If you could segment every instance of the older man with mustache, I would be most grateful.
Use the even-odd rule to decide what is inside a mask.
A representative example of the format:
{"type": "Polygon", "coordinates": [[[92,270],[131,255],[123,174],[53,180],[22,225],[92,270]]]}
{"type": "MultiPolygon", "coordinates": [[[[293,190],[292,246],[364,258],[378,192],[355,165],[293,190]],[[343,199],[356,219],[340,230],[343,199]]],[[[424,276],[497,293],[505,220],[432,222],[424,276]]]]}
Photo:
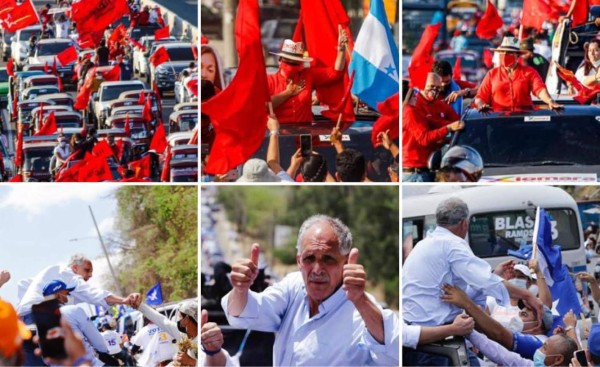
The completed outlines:
{"type": "Polygon", "coordinates": [[[234,288],[221,302],[231,326],[276,333],[273,355],[274,366],[293,365],[399,365],[399,326],[397,316],[389,310],[383,310],[369,294],[365,292],[366,274],[362,265],[358,264],[358,249],[352,247],[352,236],[347,226],[338,219],[322,215],[316,215],[307,219],[300,228],[297,244],[297,263],[300,271],[288,275],[280,282],[260,293],[248,290],[258,274],[257,264],[260,249],[258,244],[253,245],[250,259],[238,260],[232,267],[231,280],[234,288]]]}

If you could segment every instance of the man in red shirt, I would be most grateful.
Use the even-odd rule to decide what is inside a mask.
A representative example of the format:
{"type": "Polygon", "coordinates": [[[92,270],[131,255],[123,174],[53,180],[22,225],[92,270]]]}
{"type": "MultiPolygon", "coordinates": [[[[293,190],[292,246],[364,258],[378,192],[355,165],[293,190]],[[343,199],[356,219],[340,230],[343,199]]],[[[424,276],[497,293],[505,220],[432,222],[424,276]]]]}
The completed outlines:
{"type": "Polygon", "coordinates": [[[402,128],[403,150],[403,173],[402,182],[430,182],[434,180],[434,174],[427,168],[430,154],[442,147],[449,133],[460,130],[464,127],[464,123],[460,121],[460,117],[449,104],[437,98],[442,86],[441,77],[434,73],[428,73],[425,88],[413,96],[407,96],[408,101],[403,106],[402,128]]]}
{"type": "Polygon", "coordinates": [[[314,88],[330,83],[342,78],[345,65],[345,54],[348,37],[340,25],[339,30],[337,58],[332,68],[317,67],[305,68],[303,64],[314,60],[309,57],[304,57],[304,50],[302,42],[284,41],[281,53],[271,53],[279,57],[279,68],[276,73],[267,76],[269,92],[275,114],[281,123],[308,122],[313,122],[312,107],[312,92],[314,88]]]}
{"type": "Polygon", "coordinates": [[[519,55],[524,52],[519,48],[519,41],[513,37],[504,37],[501,47],[491,50],[499,54],[500,66],[494,68],[489,71],[481,83],[475,99],[475,105],[481,111],[491,109],[495,111],[520,111],[533,109],[532,93],[553,109],[559,109],[563,106],[554,101],[547,90],[543,81],[535,69],[520,65],[518,61],[519,55]]]}

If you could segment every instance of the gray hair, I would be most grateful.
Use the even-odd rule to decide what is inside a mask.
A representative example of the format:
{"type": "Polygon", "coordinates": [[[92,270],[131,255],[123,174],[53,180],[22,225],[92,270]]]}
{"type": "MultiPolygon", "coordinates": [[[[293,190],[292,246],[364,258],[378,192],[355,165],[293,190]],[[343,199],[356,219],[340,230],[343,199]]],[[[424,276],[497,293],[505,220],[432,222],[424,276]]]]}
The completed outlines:
{"type": "Polygon", "coordinates": [[[327,222],[331,227],[335,233],[338,240],[340,253],[344,256],[348,254],[352,248],[353,241],[352,239],[352,235],[349,229],[340,219],[321,214],[317,214],[310,217],[304,221],[299,230],[297,241],[297,254],[301,254],[302,240],[306,231],[313,225],[320,222],[327,222]]]}
{"type": "Polygon", "coordinates": [[[89,260],[85,255],[81,254],[74,254],[70,259],[68,265],[70,267],[77,265],[78,266],[83,266],[86,261],[90,261],[89,260]]]}
{"type": "Polygon", "coordinates": [[[455,197],[451,197],[443,201],[437,206],[436,211],[436,222],[438,226],[450,226],[455,225],[468,218],[469,214],[469,210],[467,205],[464,201],[460,199],[455,197]]]}

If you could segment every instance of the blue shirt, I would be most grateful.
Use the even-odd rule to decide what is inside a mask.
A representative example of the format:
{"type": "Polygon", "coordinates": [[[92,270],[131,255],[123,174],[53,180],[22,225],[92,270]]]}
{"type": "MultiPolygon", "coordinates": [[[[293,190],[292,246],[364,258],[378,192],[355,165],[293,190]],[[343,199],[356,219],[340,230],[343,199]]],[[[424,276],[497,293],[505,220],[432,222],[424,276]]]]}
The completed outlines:
{"type": "Polygon", "coordinates": [[[524,334],[517,332],[513,332],[513,346],[512,351],[517,353],[523,357],[529,359],[533,359],[535,352],[538,349],[543,345],[543,341],[534,335],[524,334]]]}
{"type": "MultiPolygon", "coordinates": [[[[459,97],[452,103],[450,103],[450,105],[455,111],[459,116],[462,116],[463,108],[463,97],[459,97]]],[[[444,94],[444,98],[448,97],[452,92],[459,91],[461,90],[460,86],[453,80],[451,80],[449,92],[445,95],[444,94]]]]}
{"type": "Polygon", "coordinates": [[[86,350],[86,359],[93,361],[93,366],[104,365],[95,356],[94,349],[100,352],[108,353],[108,349],[104,340],[104,339],[91,320],[87,316],[84,310],[77,306],[69,305],[60,308],[61,314],[66,319],[73,330],[79,333],[83,336],[86,350]]]}
{"type": "Polygon", "coordinates": [[[384,344],[380,344],[371,336],[362,318],[351,301],[347,299],[345,292],[341,287],[319,305],[319,313],[309,317],[309,302],[301,272],[295,272],[288,275],[280,282],[268,288],[262,293],[249,292],[247,304],[238,318],[227,313],[227,304],[230,293],[222,299],[222,306],[232,327],[276,333],[273,351],[273,361],[275,366],[305,365],[316,366],[387,365],[399,366],[399,325],[397,316],[391,310],[383,310],[378,306],[382,313],[384,326],[384,344]]]}

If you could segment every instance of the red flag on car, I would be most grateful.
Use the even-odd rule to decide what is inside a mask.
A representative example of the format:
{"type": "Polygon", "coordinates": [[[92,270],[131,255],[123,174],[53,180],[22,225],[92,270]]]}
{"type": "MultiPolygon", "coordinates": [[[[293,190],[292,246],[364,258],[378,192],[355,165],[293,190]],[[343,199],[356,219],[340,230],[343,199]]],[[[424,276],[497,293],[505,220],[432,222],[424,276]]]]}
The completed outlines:
{"type": "Polygon", "coordinates": [[[490,0],[487,0],[487,6],[486,11],[478,23],[476,29],[476,34],[479,38],[484,39],[490,39],[496,36],[498,30],[502,27],[504,23],[497,10],[493,4],[490,0]]]}
{"type": "Polygon", "coordinates": [[[159,47],[152,55],[149,60],[150,63],[155,67],[156,67],[161,64],[170,60],[170,57],[167,50],[163,47],[159,47]]]}
{"type": "Polygon", "coordinates": [[[8,61],[6,65],[7,70],[7,74],[14,77],[14,62],[11,56],[8,61]]]}
{"type": "Polygon", "coordinates": [[[168,38],[170,34],[170,30],[169,26],[166,26],[155,31],[154,34],[154,41],[166,38],[168,38]]]}
{"type": "Polygon", "coordinates": [[[189,90],[194,96],[198,97],[199,93],[198,84],[198,80],[197,78],[193,78],[189,80],[186,85],[189,90]]]}
{"type": "Polygon", "coordinates": [[[93,156],[87,152],[84,160],[85,164],[79,168],[78,173],[78,182],[98,182],[110,180],[113,180],[113,176],[109,166],[106,158],[93,156]]]}
{"type": "Polygon", "coordinates": [[[388,131],[389,138],[393,140],[399,138],[399,93],[396,93],[377,105],[379,112],[380,110],[381,116],[376,121],[373,127],[371,138],[372,145],[376,148],[380,143],[377,137],[379,133],[388,131]]]}
{"type": "Polygon", "coordinates": [[[16,175],[9,180],[8,182],[24,182],[22,174],[18,174],[16,175]]]}
{"type": "Polygon", "coordinates": [[[170,147],[168,147],[167,150],[166,156],[164,161],[161,173],[161,178],[160,178],[162,182],[169,182],[170,180],[170,164],[172,156],[172,153],[170,147]]]}
{"type": "Polygon", "coordinates": [[[192,136],[188,142],[189,145],[197,145],[198,143],[198,127],[196,126],[193,131],[193,135],[192,136]]]}
{"type": "Polygon", "coordinates": [[[427,25],[425,30],[418,44],[414,50],[408,69],[411,86],[423,89],[425,86],[427,75],[431,71],[434,60],[432,53],[433,44],[437,37],[442,23],[437,23],[433,25],[427,25]]]}
{"type": "Polygon", "coordinates": [[[588,21],[588,17],[589,7],[588,0],[573,0],[571,7],[574,8],[572,15],[572,28],[583,24],[588,21]]]}
{"type": "Polygon", "coordinates": [[[79,34],[78,41],[77,39],[78,44],[81,49],[89,49],[96,48],[100,43],[104,35],[104,31],[100,32],[90,32],[83,34],[79,34]]]}
{"type": "Polygon", "coordinates": [[[144,122],[148,123],[154,120],[154,116],[152,110],[152,105],[151,98],[147,96],[145,103],[144,102],[144,107],[142,111],[142,118],[144,122]]]}
{"type": "Polygon", "coordinates": [[[119,65],[114,65],[111,69],[107,71],[102,73],[102,76],[105,81],[119,81],[120,79],[120,69],[119,65]]]}
{"type": "Polygon", "coordinates": [[[55,55],[52,66],[52,74],[56,75],[57,76],[58,76],[57,63],[57,59],[55,55]]]}
{"type": "Polygon", "coordinates": [[[17,137],[17,141],[15,150],[15,166],[17,167],[21,167],[23,163],[23,124],[17,124],[17,130],[18,128],[17,137]]]}
{"type": "Polygon", "coordinates": [[[206,172],[210,174],[223,174],[248,160],[261,146],[265,133],[267,117],[266,104],[270,99],[268,91],[265,65],[261,40],[258,3],[254,0],[240,0],[235,23],[236,46],[239,57],[239,66],[236,74],[228,87],[212,98],[202,104],[201,108],[203,113],[209,116],[215,130],[216,134],[206,168],[206,172]]]}
{"type": "Polygon", "coordinates": [[[44,123],[38,132],[33,135],[36,136],[41,136],[54,134],[57,130],[57,127],[55,113],[54,111],[51,111],[45,119],[44,123]]]}
{"type": "Polygon", "coordinates": [[[320,113],[327,118],[333,121],[337,121],[340,117],[340,113],[342,121],[355,121],[354,112],[350,116],[345,110],[348,100],[352,101],[351,96],[351,90],[353,83],[355,74],[355,70],[353,70],[348,83],[346,86],[346,90],[340,102],[335,106],[329,108],[329,110],[324,110],[320,113]]]}
{"type": "Polygon", "coordinates": [[[592,89],[588,88],[578,81],[575,76],[573,72],[561,66],[556,62],[557,72],[558,76],[573,87],[578,94],[572,98],[581,104],[587,104],[591,102],[600,92],[600,86],[596,86],[592,89]]]}
{"type": "Polygon", "coordinates": [[[65,66],[73,62],[77,61],[78,56],[77,49],[72,45],[63,51],[59,53],[56,57],[62,66],[65,66]]]}
{"type": "Polygon", "coordinates": [[[127,36],[126,35],[126,39],[135,47],[139,49],[143,52],[147,51],[146,50],[146,48],[141,44],[137,41],[127,36]]]}
{"type": "Polygon", "coordinates": [[[130,120],[129,113],[127,113],[126,116],[124,127],[124,131],[127,136],[130,137],[131,135],[131,126],[130,120]]]}
{"type": "Polygon", "coordinates": [[[110,146],[106,140],[103,140],[95,144],[92,150],[92,154],[97,157],[106,158],[112,157],[113,156],[113,152],[110,146]]]}
{"type": "Polygon", "coordinates": [[[166,148],[168,144],[167,142],[166,135],[163,122],[159,118],[149,149],[155,151],[160,154],[162,154],[166,148]]]}
{"type": "Polygon", "coordinates": [[[550,7],[549,3],[543,0],[524,0],[523,3],[522,13],[522,17],[521,22],[524,27],[534,28],[540,31],[544,22],[552,18],[553,11],[550,7]]]}
{"type": "Polygon", "coordinates": [[[126,27],[122,24],[119,24],[111,33],[111,34],[107,41],[107,46],[111,46],[115,47],[125,39],[127,31],[126,27]]]}
{"type": "Polygon", "coordinates": [[[26,0],[19,5],[15,6],[7,15],[5,19],[5,23],[8,31],[13,33],[19,30],[38,23],[40,22],[36,9],[35,9],[31,0],[26,0]]]}
{"type": "Polygon", "coordinates": [[[135,177],[139,178],[150,177],[151,175],[151,167],[150,154],[147,154],[146,156],[138,160],[130,162],[128,165],[131,170],[135,172],[135,177]]]}
{"type": "Polygon", "coordinates": [[[461,80],[462,75],[461,64],[461,57],[459,56],[458,55],[453,68],[453,79],[456,80],[461,80]]]}
{"type": "Polygon", "coordinates": [[[129,14],[130,10],[126,0],[87,0],[73,3],[71,7],[71,18],[76,24],[79,34],[83,34],[91,32],[103,32],[111,24],[115,22],[124,16],[129,14]]]}

